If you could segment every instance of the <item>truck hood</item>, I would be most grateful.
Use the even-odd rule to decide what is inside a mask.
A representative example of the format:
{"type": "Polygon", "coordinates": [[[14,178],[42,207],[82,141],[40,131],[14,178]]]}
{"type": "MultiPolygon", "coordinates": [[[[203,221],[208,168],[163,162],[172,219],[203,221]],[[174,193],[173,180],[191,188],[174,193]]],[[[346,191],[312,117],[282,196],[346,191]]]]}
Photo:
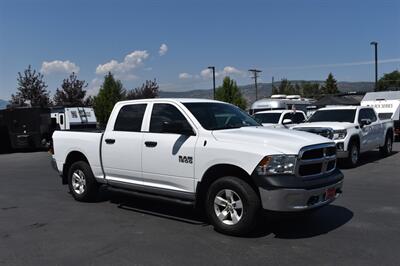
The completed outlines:
{"type": "Polygon", "coordinates": [[[291,127],[291,129],[302,128],[331,128],[334,130],[340,130],[347,129],[355,126],[354,125],[354,124],[346,122],[311,122],[309,123],[305,123],[299,124],[295,126],[291,127]]]}
{"type": "Polygon", "coordinates": [[[249,150],[254,149],[261,149],[266,150],[271,154],[298,154],[298,153],[302,147],[312,145],[331,142],[329,140],[321,136],[306,132],[287,130],[289,129],[283,129],[267,127],[244,127],[236,129],[217,130],[212,132],[217,141],[232,143],[245,144],[249,150]]]}

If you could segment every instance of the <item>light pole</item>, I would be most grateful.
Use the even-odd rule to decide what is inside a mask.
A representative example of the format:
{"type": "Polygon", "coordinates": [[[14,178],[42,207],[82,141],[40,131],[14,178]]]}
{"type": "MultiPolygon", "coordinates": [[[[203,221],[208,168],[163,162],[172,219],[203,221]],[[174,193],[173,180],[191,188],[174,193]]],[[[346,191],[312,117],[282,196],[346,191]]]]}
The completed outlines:
{"type": "Polygon", "coordinates": [[[250,69],[247,71],[252,72],[253,76],[252,78],[254,79],[255,83],[255,91],[256,95],[255,96],[257,101],[258,99],[258,88],[257,79],[259,75],[259,73],[263,72],[262,71],[257,69],[250,69]]]}
{"type": "Polygon", "coordinates": [[[378,89],[378,53],[377,49],[378,43],[375,41],[374,41],[369,44],[374,46],[375,54],[375,91],[379,90],[378,89]]]}
{"type": "Polygon", "coordinates": [[[215,90],[215,66],[209,66],[208,69],[211,69],[213,74],[213,98],[214,100],[216,96],[215,93],[216,93],[215,90]]]}

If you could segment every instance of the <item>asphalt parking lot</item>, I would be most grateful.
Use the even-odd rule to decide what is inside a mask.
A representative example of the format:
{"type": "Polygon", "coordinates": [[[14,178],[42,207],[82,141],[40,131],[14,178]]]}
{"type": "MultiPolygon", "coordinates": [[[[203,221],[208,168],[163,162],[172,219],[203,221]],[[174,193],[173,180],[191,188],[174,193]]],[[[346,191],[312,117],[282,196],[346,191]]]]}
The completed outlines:
{"type": "Polygon", "coordinates": [[[377,151],[364,154],[360,167],[353,169],[344,169],[345,183],[343,196],[331,205],[321,209],[309,216],[265,213],[262,226],[253,234],[244,238],[221,235],[203,221],[195,211],[188,207],[103,191],[103,200],[95,203],[80,203],[73,200],[50,165],[50,155],[44,152],[0,154],[0,264],[7,265],[217,265],[400,265],[400,143],[395,143],[393,156],[382,159],[377,151]]]}

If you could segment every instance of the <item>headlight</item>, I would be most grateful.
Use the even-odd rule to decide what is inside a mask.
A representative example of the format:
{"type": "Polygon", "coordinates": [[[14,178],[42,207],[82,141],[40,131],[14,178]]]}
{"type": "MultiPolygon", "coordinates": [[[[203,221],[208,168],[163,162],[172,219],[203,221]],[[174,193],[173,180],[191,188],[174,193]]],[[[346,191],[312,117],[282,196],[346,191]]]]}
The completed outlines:
{"type": "Polygon", "coordinates": [[[333,138],[334,140],[343,139],[345,138],[347,134],[347,130],[334,130],[333,134],[334,132],[333,138]]]}
{"type": "Polygon", "coordinates": [[[267,156],[262,159],[257,168],[257,171],[259,175],[265,175],[288,174],[294,174],[297,156],[295,155],[270,155],[272,156],[267,156]]]}

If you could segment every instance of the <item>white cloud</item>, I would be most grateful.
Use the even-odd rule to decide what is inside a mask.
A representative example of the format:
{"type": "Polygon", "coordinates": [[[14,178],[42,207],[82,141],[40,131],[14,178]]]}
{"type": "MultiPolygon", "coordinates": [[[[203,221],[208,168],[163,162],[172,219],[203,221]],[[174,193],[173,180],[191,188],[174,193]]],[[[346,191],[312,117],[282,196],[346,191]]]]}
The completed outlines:
{"type": "Polygon", "coordinates": [[[71,73],[73,72],[78,73],[80,69],[75,63],[68,61],[70,60],[63,61],[59,60],[55,60],[50,62],[46,61],[42,62],[41,72],[45,74],[58,73],[71,73]]]}
{"type": "MultiPolygon", "coordinates": [[[[226,66],[220,71],[216,71],[215,74],[216,78],[230,75],[245,75],[245,72],[238,69],[234,67],[230,66],[226,66]]],[[[200,74],[203,78],[211,78],[212,76],[212,70],[207,68],[201,71],[200,74]]]]}
{"type": "Polygon", "coordinates": [[[193,78],[193,75],[185,72],[184,73],[180,73],[179,75],[179,79],[189,79],[193,78]]]}
{"type": "Polygon", "coordinates": [[[125,80],[131,80],[136,78],[136,76],[130,72],[134,69],[142,65],[144,61],[149,57],[149,53],[145,50],[137,50],[125,56],[124,60],[121,63],[116,60],[112,60],[104,64],[98,65],[96,69],[96,74],[105,74],[111,71],[117,78],[125,80]]]}
{"type": "Polygon", "coordinates": [[[87,95],[89,96],[93,96],[97,95],[98,92],[102,84],[103,80],[100,78],[94,78],[89,84],[87,90],[87,95]]]}
{"type": "Polygon", "coordinates": [[[162,44],[161,45],[159,49],[159,55],[162,56],[166,54],[168,50],[168,46],[164,43],[162,44]]]}

